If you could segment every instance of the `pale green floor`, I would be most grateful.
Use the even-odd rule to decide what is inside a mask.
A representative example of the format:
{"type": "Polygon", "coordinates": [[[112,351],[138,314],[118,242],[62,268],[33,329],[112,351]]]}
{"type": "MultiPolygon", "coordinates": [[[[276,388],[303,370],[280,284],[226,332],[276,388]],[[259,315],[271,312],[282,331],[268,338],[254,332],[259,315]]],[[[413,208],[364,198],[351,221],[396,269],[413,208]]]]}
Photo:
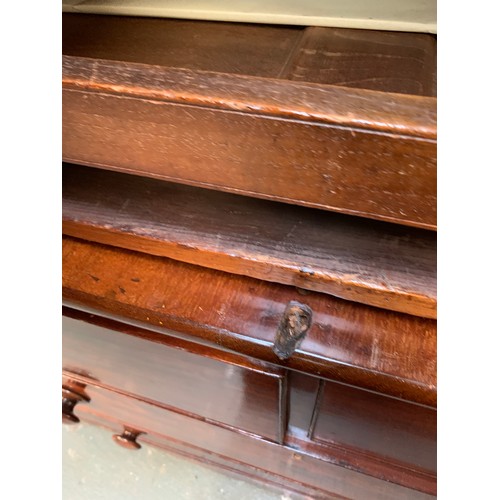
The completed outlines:
{"type": "Polygon", "coordinates": [[[122,448],[114,443],[110,430],[87,424],[81,423],[77,425],[63,425],[62,436],[63,468],[62,500],[129,500],[133,499],[150,500],[182,500],[186,499],[203,500],[296,500],[304,497],[283,492],[239,477],[230,476],[208,466],[142,443],[142,449],[133,451],[122,448]]]}

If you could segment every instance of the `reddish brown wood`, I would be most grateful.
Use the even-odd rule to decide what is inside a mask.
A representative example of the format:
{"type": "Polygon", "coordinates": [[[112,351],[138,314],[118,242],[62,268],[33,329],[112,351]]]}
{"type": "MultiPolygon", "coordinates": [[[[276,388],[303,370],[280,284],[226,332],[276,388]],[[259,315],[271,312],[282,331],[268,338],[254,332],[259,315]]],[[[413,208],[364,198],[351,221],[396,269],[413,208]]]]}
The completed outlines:
{"type": "Polygon", "coordinates": [[[319,407],[318,417],[311,436],[312,440],[316,440],[354,448],[404,463],[411,467],[428,471],[432,473],[436,473],[436,410],[400,401],[332,382],[326,382],[319,407]]]}
{"type": "Polygon", "coordinates": [[[436,403],[436,325],[435,321],[373,308],[312,292],[304,297],[295,288],[228,274],[161,258],[64,237],[63,242],[63,298],[69,304],[98,311],[103,315],[119,317],[121,321],[136,322],[161,331],[172,331],[221,346],[256,358],[411,400],[432,405],[436,403]],[[276,329],[286,306],[292,299],[306,303],[313,310],[313,324],[300,349],[288,360],[280,362],[272,350],[276,329]]]}
{"type": "MultiPolygon", "coordinates": [[[[284,444],[322,460],[333,462],[357,471],[383,478],[431,494],[436,494],[436,472],[395,457],[397,451],[403,449],[406,443],[406,436],[400,432],[404,425],[411,435],[412,444],[418,448],[409,453],[418,454],[419,447],[421,456],[427,453],[427,457],[435,461],[436,449],[435,434],[433,439],[429,440],[430,433],[421,440],[418,417],[425,414],[421,406],[394,400],[378,395],[318,379],[292,371],[289,375],[290,399],[290,422],[284,444]],[[352,409],[363,407],[368,411],[364,416],[366,420],[370,419],[370,405],[377,397],[380,407],[375,409],[378,416],[386,407],[394,412],[387,420],[387,424],[380,429],[387,437],[387,445],[394,448],[387,450],[382,447],[378,452],[372,452],[374,437],[365,447],[348,445],[352,433],[357,433],[362,437],[367,435],[362,418],[354,412],[352,420],[350,413],[352,409]],[[337,431],[334,439],[320,441],[314,434],[318,419],[322,426],[330,417],[333,428],[337,431]],[[329,386],[347,387],[354,400],[343,398],[329,400],[329,386]],[[331,415],[337,412],[342,413],[346,419],[334,420],[331,415]],[[396,429],[392,437],[389,426],[396,422],[396,429]],[[325,386],[327,394],[324,398],[325,386]],[[346,436],[342,435],[345,428],[346,436]]],[[[373,429],[374,425],[368,425],[368,436],[373,429]]],[[[375,421],[381,424],[375,416],[375,421]]]]}
{"type": "Polygon", "coordinates": [[[290,412],[288,429],[288,433],[301,439],[306,439],[313,415],[314,408],[318,390],[322,380],[299,372],[291,371],[288,376],[290,405],[290,412]]]}
{"type": "Polygon", "coordinates": [[[436,228],[436,124],[435,99],[268,79],[63,56],[63,157],[66,161],[135,173],[190,184],[342,212],[432,229],[436,228]]]}
{"type": "Polygon", "coordinates": [[[260,478],[265,478],[294,490],[310,494],[314,498],[365,498],[368,491],[371,499],[378,500],[399,499],[426,499],[434,497],[396,484],[375,478],[323,460],[319,460],[297,450],[256,439],[221,428],[212,426],[200,420],[193,420],[186,417],[100,387],[92,386],[89,392],[92,398],[92,404],[78,409],[81,418],[89,418],[94,421],[111,423],[113,429],[118,430],[120,425],[128,425],[149,433],[142,439],[146,442],[166,445],[171,449],[178,450],[210,461],[219,465],[228,466],[260,478]]]}
{"type": "Polygon", "coordinates": [[[280,424],[280,379],[284,376],[281,370],[253,362],[248,359],[157,334],[132,330],[122,333],[115,329],[122,326],[108,322],[105,328],[76,319],[63,318],[63,365],[72,372],[84,370],[107,386],[157,403],[180,412],[197,415],[206,421],[221,424],[281,442],[283,438],[283,430],[280,424]]]}
{"type": "Polygon", "coordinates": [[[407,33],[353,29],[307,27],[298,54],[293,59],[288,70],[283,76],[295,81],[302,81],[376,90],[380,91],[436,97],[436,39],[434,35],[415,33],[407,33]]]}
{"type": "Polygon", "coordinates": [[[86,384],[74,381],[75,380],[67,380],[63,382],[62,389],[62,422],[65,424],[72,424],[79,423],[79,419],[74,413],[75,406],[81,402],[88,402],[91,400],[86,392],[85,393],[86,384]]]}
{"type": "Polygon", "coordinates": [[[127,427],[124,427],[123,431],[119,434],[113,435],[113,440],[120,446],[130,450],[136,450],[141,449],[141,445],[137,441],[138,436],[142,434],[141,432],[127,427]]]}
{"type": "Polygon", "coordinates": [[[63,171],[63,232],[68,235],[252,277],[322,292],[358,302],[425,317],[436,318],[436,233],[298,207],[244,197],[75,165],[65,165],[63,171]]]}
{"type": "Polygon", "coordinates": [[[425,34],[336,28],[275,26],[251,24],[76,14],[65,13],[62,17],[62,50],[67,55],[211,71],[269,77],[277,77],[295,80],[417,95],[436,96],[436,39],[434,35],[425,34]]]}
{"type": "Polygon", "coordinates": [[[76,14],[62,14],[62,49],[64,55],[77,56],[199,70],[241,74],[266,77],[277,77],[288,59],[291,51],[301,36],[303,27],[268,26],[255,24],[196,21],[165,19],[76,14]]]}

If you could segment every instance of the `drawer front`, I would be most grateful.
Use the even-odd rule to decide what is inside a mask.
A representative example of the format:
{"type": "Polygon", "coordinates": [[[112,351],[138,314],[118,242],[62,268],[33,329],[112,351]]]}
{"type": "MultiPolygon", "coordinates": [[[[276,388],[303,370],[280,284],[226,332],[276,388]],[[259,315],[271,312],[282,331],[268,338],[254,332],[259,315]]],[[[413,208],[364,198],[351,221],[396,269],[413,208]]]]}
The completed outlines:
{"type": "Polygon", "coordinates": [[[89,403],[78,404],[75,412],[81,419],[103,424],[109,423],[115,433],[121,432],[124,426],[129,426],[147,434],[140,435],[138,441],[164,446],[188,455],[196,455],[204,461],[209,460],[225,468],[236,468],[249,476],[272,478],[285,486],[298,490],[313,489],[305,498],[325,499],[342,498],[380,500],[429,500],[436,497],[383,480],[375,478],[323,460],[319,460],[302,452],[239,433],[229,431],[200,420],[192,419],[137,399],[125,396],[104,388],[88,385],[85,390],[90,399],[89,403]]]}
{"type": "MultiPolygon", "coordinates": [[[[212,422],[249,432],[279,442],[283,435],[284,407],[281,403],[284,387],[284,376],[274,368],[252,362],[240,356],[224,353],[185,341],[123,325],[120,331],[63,316],[63,368],[69,372],[84,373],[104,385],[161,404],[172,410],[191,416],[198,416],[212,422]]],[[[115,326],[120,324],[113,322],[108,322],[115,326]]]]}
{"type": "Polygon", "coordinates": [[[356,448],[390,460],[413,466],[432,472],[436,472],[436,411],[432,409],[331,382],[326,382],[321,396],[317,419],[312,436],[313,440],[329,444],[337,444],[356,448]]]}

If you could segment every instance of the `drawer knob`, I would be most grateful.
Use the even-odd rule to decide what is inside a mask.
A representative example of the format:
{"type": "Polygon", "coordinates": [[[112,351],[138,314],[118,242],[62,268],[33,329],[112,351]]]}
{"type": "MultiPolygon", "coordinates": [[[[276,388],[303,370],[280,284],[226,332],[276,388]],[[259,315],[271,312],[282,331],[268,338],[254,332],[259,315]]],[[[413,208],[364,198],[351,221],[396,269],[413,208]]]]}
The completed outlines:
{"type": "Polygon", "coordinates": [[[121,446],[127,449],[137,450],[141,448],[141,446],[136,440],[139,435],[144,433],[130,428],[124,427],[122,434],[117,434],[113,435],[114,441],[121,446]]]}
{"type": "Polygon", "coordinates": [[[85,386],[87,385],[72,381],[68,381],[67,383],[62,385],[62,422],[65,424],[75,424],[80,422],[79,418],[74,413],[75,406],[80,402],[90,402],[90,397],[85,392],[85,386]]]}
{"type": "Polygon", "coordinates": [[[297,301],[291,301],[287,306],[278,327],[273,348],[274,353],[282,360],[289,358],[300,345],[300,344],[305,337],[312,323],[312,311],[310,307],[297,301]]]}

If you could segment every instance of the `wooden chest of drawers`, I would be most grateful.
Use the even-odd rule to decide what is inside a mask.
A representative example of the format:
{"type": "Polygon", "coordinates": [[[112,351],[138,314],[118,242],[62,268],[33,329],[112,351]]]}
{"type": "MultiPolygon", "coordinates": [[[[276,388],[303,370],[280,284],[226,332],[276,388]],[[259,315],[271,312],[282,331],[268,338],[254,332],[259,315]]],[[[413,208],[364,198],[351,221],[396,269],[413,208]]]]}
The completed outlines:
{"type": "Polygon", "coordinates": [[[84,419],[108,426],[123,436],[116,441],[132,448],[144,441],[317,498],[430,498],[436,494],[436,281],[434,36],[320,29],[66,15],[63,24],[63,421],[84,419]],[[370,81],[380,81],[380,87],[346,83],[357,71],[353,57],[361,57],[370,81]],[[381,52],[396,53],[407,65],[377,67],[381,52]],[[325,56],[337,50],[344,62],[327,72],[325,56]],[[239,48],[231,47],[224,32],[239,35],[239,48]],[[187,37],[186,45],[178,44],[173,33],[187,37]],[[136,37],[132,47],[120,35],[136,37]]]}

